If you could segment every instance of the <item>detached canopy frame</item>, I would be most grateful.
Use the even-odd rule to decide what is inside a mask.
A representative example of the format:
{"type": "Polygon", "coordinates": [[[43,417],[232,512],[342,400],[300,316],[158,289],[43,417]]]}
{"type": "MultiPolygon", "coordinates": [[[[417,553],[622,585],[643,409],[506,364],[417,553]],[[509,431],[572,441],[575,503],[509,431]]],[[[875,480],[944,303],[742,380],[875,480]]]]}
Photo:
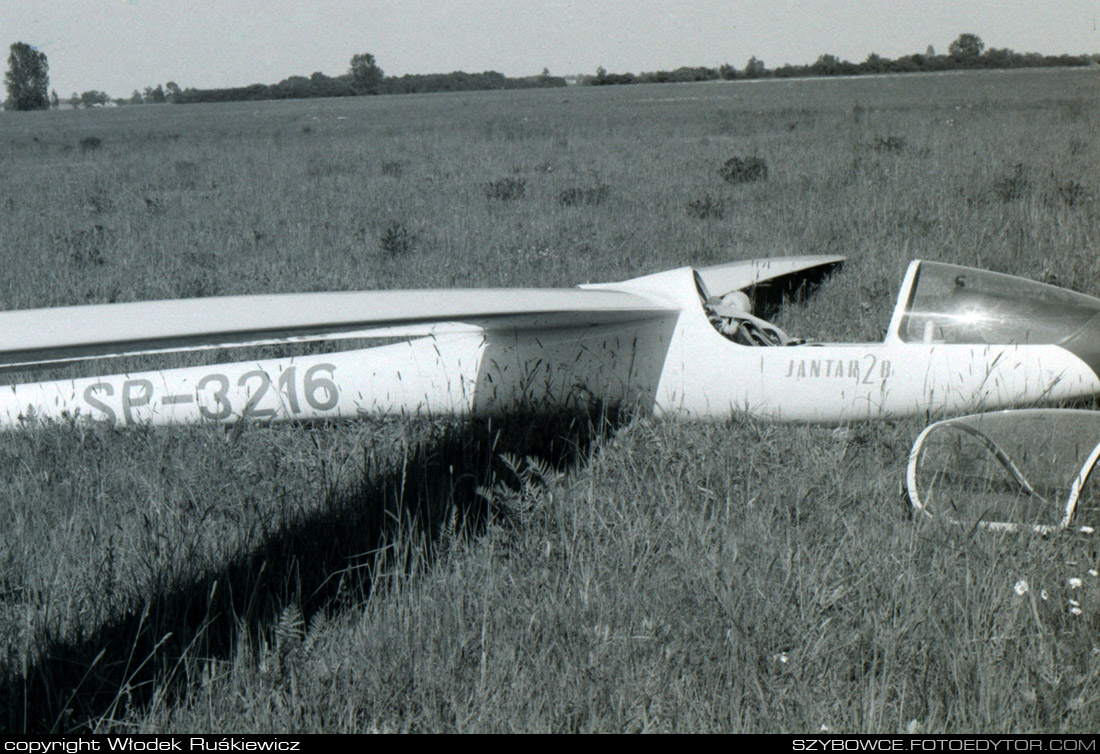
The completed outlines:
{"type": "Polygon", "coordinates": [[[1081,497],[1100,456],[1100,411],[1064,409],[1021,409],[968,415],[937,422],[924,429],[914,442],[907,465],[907,493],[914,511],[926,517],[997,531],[1030,530],[1043,535],[1075,527],[1077,531],[1091,535],[1098,522],[1079,520],[1081,497]],[[998,493],[1010,499],[1009,513],[1017,512],[1022,501],[1044,514],[1046,522],[1006,520],[1004,507],[996,501],[998,493]]]}

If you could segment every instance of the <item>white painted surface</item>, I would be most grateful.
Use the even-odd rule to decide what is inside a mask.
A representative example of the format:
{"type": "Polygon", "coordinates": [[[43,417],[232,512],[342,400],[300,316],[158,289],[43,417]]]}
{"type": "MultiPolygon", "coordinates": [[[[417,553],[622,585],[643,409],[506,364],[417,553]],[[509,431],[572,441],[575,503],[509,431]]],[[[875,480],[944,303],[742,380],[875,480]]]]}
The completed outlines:
{"type": "MultiPolygon", "coordinates": [[[[218,329],[215,338],[334,327],[414,339],[367,349],[309,356],[17,385],[0,389],[0,426],[16,426],[29,420],[86,417],[118,424],[349,418],[369,414],[494,414],[531,406],[551,408],[598,401],[635,403],[655,413],[689,419],[723,420],[744,411],[767,419],[832,423],[943,411],[972,411],[1100,394],[1100,380],[1084,361],[1056,345],[923,344],[890,339],[883,343],[749,347],[725,339],[708,321],[691,267],[624,282],[563,291],[504,291],[382,292],[378,294],[316,294],[274,299],[295,304],[266,319],[256,306],[267,306],[274,297],[245,297],[207,301],[122,305],[167,318],[111,330],[117,307],[78,307],[88,317],[64,331],[62,310],[2,314],[0,323],[20,326],[4,333],[0,350],[10,356],[36,349],[40,356],[88,343],[82,339],[103,329],[97,345],[124,349],[139,344],[152,349],[171,339],[204,335],[204,327],[218,329]],[[171,321],[172,313],[197,317],[181,324],[171,321]],[[38,335],[29,321],[47,318],[38,335]]],[[[761,268],[778,275],[832,261],[836,258],[790,258],[771,265],[740,263],[699,273],[719,288],[744,281],[758,282],[761,268]]]]}

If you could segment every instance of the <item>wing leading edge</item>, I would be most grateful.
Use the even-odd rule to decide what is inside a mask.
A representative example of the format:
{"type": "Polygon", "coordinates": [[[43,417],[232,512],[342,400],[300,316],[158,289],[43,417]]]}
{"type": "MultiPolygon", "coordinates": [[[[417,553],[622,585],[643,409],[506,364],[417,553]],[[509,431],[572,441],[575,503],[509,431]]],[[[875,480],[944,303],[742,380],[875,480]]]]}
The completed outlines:
{"type": "Polygon", "coordinates": [[[563,289],[472,289],[464,290],[415,290],[258,295],[125,303],[0,312],[0,368],[11,369],[105,357],[310,340],[397,335],[411,337],[430,334],[442,323],[461,323],[468,332],[516,329],[583,327],[638,321],[670,314],[668,306],[622,291],[563,289]]]}

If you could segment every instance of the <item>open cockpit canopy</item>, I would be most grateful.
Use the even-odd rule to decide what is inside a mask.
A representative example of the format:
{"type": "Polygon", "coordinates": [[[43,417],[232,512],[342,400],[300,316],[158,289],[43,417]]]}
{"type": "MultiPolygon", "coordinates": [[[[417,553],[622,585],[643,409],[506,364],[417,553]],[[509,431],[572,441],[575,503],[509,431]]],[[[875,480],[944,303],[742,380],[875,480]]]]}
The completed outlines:
{"type": "Polygon", "coordinates": [[[913,509],[936,518],[970,526],[1012,530],[1023,528],[1045,533],[1070,527],[1089,533],[1100,524],[1100,493],[1091,474],[1100,454],[1100,412],[1062,409],[1027,409],[973,415],[938,422],[925,429],[913,445],[908,468],[908,493],[913,509]]]}

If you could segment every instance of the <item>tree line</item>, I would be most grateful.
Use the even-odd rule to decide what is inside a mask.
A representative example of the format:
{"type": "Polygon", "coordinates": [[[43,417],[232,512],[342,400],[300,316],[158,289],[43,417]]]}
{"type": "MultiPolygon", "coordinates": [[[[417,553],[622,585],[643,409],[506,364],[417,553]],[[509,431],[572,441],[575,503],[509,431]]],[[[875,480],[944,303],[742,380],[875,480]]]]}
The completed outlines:
{"type": "Polygon", "coordinates": [[[1100,55],[1041,55],[1037,53],[1018,53],[1008,49],[986,48],[979,36],[965,32],[951,43],[946,55],[936,55],[931,46],[925,54],[914,54],[891,60],[872,53],[860,64],[842,60],[831,54],[821,54],[814,63],[807,65],[785,65],[769,70],[762,61],[753,56],[741,70],[727,63],[717,68],[697,67],[682,67],[672,71],[614,74],[600,67],[594,76],[581,77],[579,84],[598,85],[776,78],[930,72],[973,69],[1000,69],[1042,67],[1076,67],[1100,63],[1100,55]]]}
{"type": "MultiPolygon", "coordinates": [[[[567,86],[565,79],[552,76],[545,70],[538,76],[511,78],[497,72],[468,73],[460,71],[441,74],[386,76],[371,53],[352,56],[347,73],[331,77],[317,71],[308,77],[292,76],[276,84],[254,84],[242,87],[208,89],[182,88],[174,82],[145,87],[143,91],[134,90],[129,98],[113,98],[104,91],[92,90],[81,93],[74,92],[64,102],[74,108],[90,108],[110,105],[177,104],[393,94],[567,86]]],[[[24,43],[12,44],[6,81],[9,95],[3,106],[9,110],[27,110],[57,108],[63,103],[55,91],[48,94],[48,62],[45,54],[24,43]]]]}
{"type": "MultiPolygon", "coordinates": [[[[276,84],[254,84],[242,87],[208,89],[182,88],[173,81],[133,91],[130,97],[113,99],[105,92],[94,90],[74,94],[65,101],[75,109],[109,105],[174,104],[462,91],[567,86],[566,78],[550,75],[546,69],[538,76],[511,78],[495,71],[386,76],[371,53],[353,55],[346,73],[332,77],[317,71],[308,77],[294,75],[276,84]]],[[[1092,65],[1100,63],[1100,55],[1043,55],[986,47],[978,35],[965,32],[950,44],[947,55],[937,55],[930,46],[925,54],[914,54],[891,60],[872,53],[861,63],[853,63],[825,53],[810,65],[785,65],[770,70],[754,55],[742,69],[726,64],[717,67],[681,67],[671,71],[615,74],[600,67],[594,76],[576,76],[578,83],[592,85],[651,83],[927,72],[988,68],[993,69],[1092,65]]],[[[8,95],[3,107],[8,110],[58,109],[62,102],[55,91],[49,91],[47,55],[23,42],[12,44],[5,79],[8,95]]]]}
{"type": "Polygon", "coordinates": [[[456,72],[437,74],[386,76],[370,53],[353,56],[347,73],[333,78],[317,71],[309,77],[293,76],[273,85],[255,84],[244,87],[216,89],[183,89],[170,100],[178,104],[213,102],[353,96],[387,94],[399,94],[567,86],[565,78],[550,76],[546,70],[541,76],[511,78],[494,71],[478,73],[456,72]]]}

